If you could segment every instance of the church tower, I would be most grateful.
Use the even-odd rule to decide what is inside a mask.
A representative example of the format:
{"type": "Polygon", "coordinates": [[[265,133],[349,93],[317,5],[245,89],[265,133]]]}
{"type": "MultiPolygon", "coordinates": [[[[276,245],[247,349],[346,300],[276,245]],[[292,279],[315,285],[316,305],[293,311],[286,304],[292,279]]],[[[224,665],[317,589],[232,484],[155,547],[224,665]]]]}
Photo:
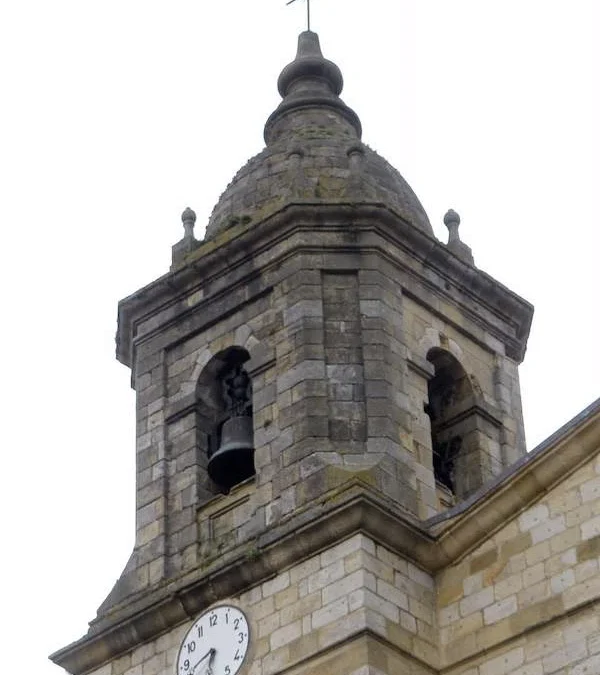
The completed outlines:
{"type": "Polygon", "coordinates": [[[524,355],[533,311],[531,305],[475,267],[469,248],[458,237],[459,216],[450,210],[444,219],[450,233],[447,245],[437,240],[422,205],[398,171],[362,142],[360,117],[340,99],[343,83],[339,67],[323,57],[316,33],[301,33],[296,58],[284,68],[277,82],[282,101],[265,123],[265,149],[239,170],[215,206],[203,240],[194,238],[195,213],[183,212],[184,238],[173,247],[171,271],[119,303],[116,357],[130,369],[137,398],[136,542],[130,560],[83,638],[53,655],[53,660],[74,675],[239,675],[383,673],[435,673],[446,663],[439,636],[435,575],[476,542],[465,528],[439,533],[444,519],[456,513],[525,453],[518,369],[524,355]]]}

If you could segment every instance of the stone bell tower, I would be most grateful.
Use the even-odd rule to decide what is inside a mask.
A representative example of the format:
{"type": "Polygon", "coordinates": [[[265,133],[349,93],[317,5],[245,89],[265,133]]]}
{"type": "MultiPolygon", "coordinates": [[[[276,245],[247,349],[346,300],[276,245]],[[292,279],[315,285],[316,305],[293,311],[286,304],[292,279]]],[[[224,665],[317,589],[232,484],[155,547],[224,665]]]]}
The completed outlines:
{"type": "Polygon", "coordinates": [[[458,236],[459,216],[450,210],[445,220],[451,234],[447,246],[436,239],[421,203],[396,169],[361,141],[361,120],[340,98],[343,82],[339,67],[322,56],[316,33],[301,33],[296,58],[283,69],[277,85],[283,100],[264,125],[266,147],[237,173],[216,204],[202,242],[194,238],[195,213],[188,209],[183,214],[184,238],[174,246],[171,271],[119,303],[117,357],[130,368],[137,397],[136,544],[128,564],[82,639],[52,656],[54,661],[76,675],[175,675],[178,644],[193,619],[213,603],[231,598],[246,612],[252,627],[252,649],[242,668],[253,675],[283,672],[345,674],[370,666],[383,673],[436,672],[441,663],[435,617],[434,573],[459,553],[451,541],[438,542],[430,525],[445,512],[461,503],[525,453],[517,367],[524,355],[533,307],[474,266],[470,251],[458,236]]]}

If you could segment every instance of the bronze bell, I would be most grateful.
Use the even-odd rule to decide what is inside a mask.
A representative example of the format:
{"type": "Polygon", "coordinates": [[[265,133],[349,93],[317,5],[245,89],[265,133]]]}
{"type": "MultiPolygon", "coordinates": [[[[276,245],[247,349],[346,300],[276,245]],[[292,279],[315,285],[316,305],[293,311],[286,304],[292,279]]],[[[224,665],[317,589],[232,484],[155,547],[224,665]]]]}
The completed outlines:
{"type": "Polygon", "coordinates": [[[210,458],[208,464],[208,472],[213,481],[227,490],[248,478],[254,474],[253,420],[251,415],[234,415],[223,423],[221,431],[221,442],[219,447],[210,458]]]}

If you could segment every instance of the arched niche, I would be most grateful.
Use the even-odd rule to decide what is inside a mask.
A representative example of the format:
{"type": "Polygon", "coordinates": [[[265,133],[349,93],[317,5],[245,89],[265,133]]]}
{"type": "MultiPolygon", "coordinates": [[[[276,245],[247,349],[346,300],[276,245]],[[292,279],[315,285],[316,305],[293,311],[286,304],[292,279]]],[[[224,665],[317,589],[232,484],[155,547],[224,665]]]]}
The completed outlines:
{"type": "MultiPolygon", "coordinates": [[[[247,436],[252,442],[252,387],[251,380],[244,366],[250,359],[250,354],[244,347],[232,346],[214,355],[203,368],[197,381],[195,394],[196,402],[196,427],[200,453],[210,475],[211,461],[222,447],[224,426],[234,418],[247,417],[247,436]],[[244,382],[245,393],[236,397],[232,393],[234,382],[244,382]]],[[[235,451],[228,458],[231,462],[227,476],[212,483],[222,491],[227,491],[235,485],[254,475],[253,451],[245,453],[246,459],[243,464],[238,461],[235,451]]]]}
{"type": "Polygon", "coordinates": [[[459,496],[462,491],[461,479],[457,471],[464,440],[464,430],[458,422],[456,414],[464,406],[460,405],[473,397],[473,388],[466,372],[458,360],[447,350],[434,346],[426,353],[427,360],[434,366],[434,375],[428,382],[428,401],[425,408],[431,423],[432,449],[435,480],[449,490],[454,495],[459,496]]]}
{"type": "Polygon", "coordinates": [[[500,473],[502,469],[500,438],[501,423],[482,399],[479,389],[473,386],[471,379],[459,360],[450,352],[440,347],[432,347],[425,356],[434,368],[434,374],[428,381],[428,400],[424,408],[430,419],[434,474],[437,482],[457,500],[463,499],[500,473]]]}

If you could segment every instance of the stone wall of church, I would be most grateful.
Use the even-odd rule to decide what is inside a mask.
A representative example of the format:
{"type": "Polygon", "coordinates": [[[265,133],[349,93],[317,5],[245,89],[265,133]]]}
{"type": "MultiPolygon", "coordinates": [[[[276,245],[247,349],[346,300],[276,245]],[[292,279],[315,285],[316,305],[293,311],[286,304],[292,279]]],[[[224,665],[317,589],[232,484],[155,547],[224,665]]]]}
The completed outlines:
{"type": "MultiPolygon", "coordinates": [[[[385,675],[404,671],[416,675],[430,675],[442,669],[449,675],[595,675],[600,672],[600,457],[596,456],[578,469],[463,558],[434,577],[360,533],[289,568],[232,599],[246,612],[251,622],[253,647],[246,675],[275,675],[283,670],[300,675],[348,675],[366,665],[385,675]]],[[[191,621],[95,671],[94,675],[171,675],[181,639],[191,621]]],[[[218,507],[219,500],[199,518],[203,537],[213,529],[231,531],[233,513],[218,507]]],[[[234,493],[235,509],[243,509],[253,489],[247,484],[234,493]]],[[[533,470],[528,479],[536,480],[533,470]]]]}
{"type": "MultiPolygon", "coordinates": [[[[384,673],[393,673],[410,666],[411,675],[430,675],[439,663],[435,623],[435,591],[432,577],[364,536],[359,534],[282,572],[269,580],[232,599],[245,611],[250,621],[252,633],[251,661],[245,665],[244,675],[274,675],[284,669],[297,667],[302,675],[322,673],[324,665],[322,652],[326,651],[327,675],[347,675],[363,666],[376,666],[384,673]],[[409,658],[412,653],[421,664],[409,658]],[[377,642],[377,636],[385,641],[377,642]]],[[[172,675],[180,641],[192,622],[191,621],[153,641],[138,647],[128,654],[94,671],[91,675],[172,675]]]]}
{"type": "Polygon", "coordinates": [[[597,457],[580,468],[532,506],[524,511],[458,564],[443,571],[437,578],[438,621],[442,658],[446,663],[461,662],[451,673],[458,675],[500,675],[507,672],[522,675],[579,674],[600,673],[600,458],[597,457]]]}

